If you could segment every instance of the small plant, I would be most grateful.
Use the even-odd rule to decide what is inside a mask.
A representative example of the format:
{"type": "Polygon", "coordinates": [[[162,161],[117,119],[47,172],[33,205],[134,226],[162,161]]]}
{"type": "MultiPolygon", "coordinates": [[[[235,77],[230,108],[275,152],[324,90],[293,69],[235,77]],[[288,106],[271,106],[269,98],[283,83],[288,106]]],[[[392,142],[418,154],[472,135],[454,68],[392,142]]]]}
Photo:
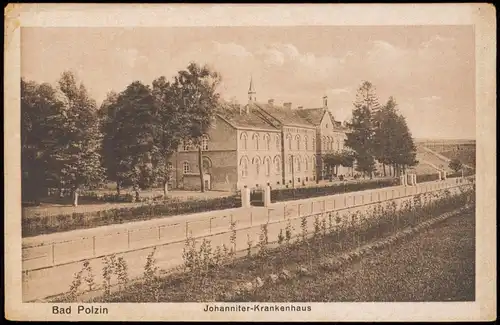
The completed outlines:
{"type": "Polygon", "coordinates": [[[319,215],[315,215],[314,220],[314,235],[313,233],[314,238],[316,238],[320,235],[321,229],[321,224],[319,219],[319,215]]]}
{"type": "Polygon", "coordinates": [[[268,224],[262,224],[261,227],[261,231],[259,235],[259,240],[258,244],[259,252],[260,254],[265,255],[267,251],[268,237],[268,224]]]}
{"type": "Polygon", "coordinates": [[[212,259],[212,252],[211,241],[205,238],[204,238],[201,245],[200,246],[199,254],[201,262],[202,269],[205,271],[208,269],[211,264],[213,264],[212,259]]]}
{"type": "Polygon", "coordinates": [[[75,301],[77,296],[78,290],[80,287],[82,283],[82,277],[83,269],[74,274],[73,280],[68,293],[68,297],[70,300],[71,301],[75,301]]]}
{"type": "Polygon", "coordinates": [[[327,233],[327,222],[325,217],[323,216],[322,220],[321,221],[321,227],[322,235],[325,237],[327,233]]]}
{"type": "Polygon", "coordinates": [[[124,287],[128,281],[128,267],[123,257],[118,257],[115,269],[118,281],[119,285],[120,283],[120,288],[124,287]]]}
{"type": "Polygon", "coordinates": [[[104,265],[102,271],[103,283],[104,293],[106,297],[110,294],[111,284],[111,278],[114,273],[115,273],[116,259],[114,254],[108,257],[104,257],[103,262],[104,265]]]}
{"type": "Polygon", "coordinates": [[[233,221],[233,217],[231,215],[230,229],[231,233],[230,238],[231,245],[230,254],[232,256],[234,256],[236,252],[236,241],[237,237],[236,226],[236,221],[233,221]]]}
{"type": "Polygon", "coordinates": [[[278,244],[281,245],[282,245],[285,239],[283,232],[283,229],[280,229],[280,231],[278,235],[278,244]]]}
{"type": "Polygon", "coordinates": [[[221,246],[217,246],[214,253],[213,260],[213,265],[215,266],[219,266],[222,264],[224,256],[223,257],[223,252],[221,248],[221,246]]]}
{"type": "Polygon", "coordinates": [[[84,278],[84,280],[88,287],[91,292],[94,288],[95,284],[95,276],[94,276],[92,268],[89,261],[85,261],[83,265],[84,270],[86,271],[86,275],[84,278]]]}
{"type": "Polygon", "coordinates": [[[231,257],[230,255],[230,251],[226,244],[224,242],[223,246],[222,251],[224,259],[227,260],[231,257]]]}
{"type": "Polygon", "coordinates": [[[250,236],[251,235],[247,234],[247,256],[250,257],[251,255],[251,251],[253,244],[254,243],[250,240],[250,236]]]}
{"type": "Polygon", "coordinates": [[[196,265],[196,245],[195,240],[191,237],[187,237],[185,243],[185,245],[183,249],[183,253],[182,255],[184,263],[184,266],[186,270],[191,270],[195,269],[196,265]]]}
{"type": "Polygon", "coordinates": [[[304,215],[301,219],[301,229],[302,241],[305,242],[306,242],[308,236],[307,223],[307,219],[304,215]]]}
{"type": "Polygon", "coordinates": [[[291,241],[293,228],[289,219],[288,221],[285,230],[285,240],[287,245],[289,245],[291,241]]]}
{"type": "Polygon", "coordinates": [[[158,267],[156,265],[156,259],[153,257],[156,251],[156,247],[154,247],[150,254],[148,254],[144,268],[144,274],[143,272],[144,282],[145,288],[149,294],[153,297],[155,301],[159,301],[160,287],[160,280],[158,274],[157,276],[158,271],[158,267]]]}

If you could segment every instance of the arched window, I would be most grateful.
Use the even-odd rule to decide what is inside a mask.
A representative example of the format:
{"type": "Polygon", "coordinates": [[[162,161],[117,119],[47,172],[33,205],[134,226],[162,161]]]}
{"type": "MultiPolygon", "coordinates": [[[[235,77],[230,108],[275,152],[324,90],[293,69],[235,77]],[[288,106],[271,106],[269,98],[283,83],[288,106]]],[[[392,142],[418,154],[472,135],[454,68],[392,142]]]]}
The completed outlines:
{"type": "Polygon", "coordinates": [[[265,134],[264,137],[265,144],[266,146],[266,150],[270,150],[271,148],[271,140],[269,134],[265,134]]]}
{"type": "Polygon", "coordinates": [[[252,140],[254,144],[254,148],[255,150],[259,150],[259,135],[255,133],[254,133],[252,137],[252,140]]]}
{"type": "Polygon", "coordinates": [[[293,170],[293,157],[291,156],[289,156],[288,161],[288,171],[290,174],[293,170]]]}
{"type": "Polygon", "coordinates": [[[301,161],[300,157],[296,157],[295,161],[296,167],[296,171],[299,172],[301,171],[301,161]]]}
{"type": "Polygon", "coordinates": [[[304,138],[304,147],[306,151],[309,150],[308,142],[308,138],[306,135],[304,138]]]}
{"type": "Polygon", "coordinates": [[[275,140],[276,149],[279,150],[280,150],[281,146],[281,140],[279,135],[276,135],[275,140]]]}
{"type": "Polygon", "coordinates": [[[340,140],[337,140],[337,150],[340,151],[340,140]]]}
{"type": "Polygon", "coordinates": [[[270,158],[265,158],[265,175],[268,176],[270,175],[271,171],[271,163],[270,158]]]}
{"type": "Polygon", "coordinates": [[[281,171],[281,162],[279,157],[277,155],[274,159],[274,163],[276,175],[277,173],[278,175],[281,171]]]}
{"type": "Polygon", "coordinates": [[[327,150],[326,144],[327,142],[326,137],[322,137],[321,148],[322,151],[327,150]]]}
{"type": "Polygon", "coordinates": [[[296,135],[296,144],[297,150],[300,150],[300,135],[296,135]]]}
{"type": "Polygon", "coordinates": [[[212,167],[212,164],[209,158],[207,157],[203,157],[203,161],[202,165],[203,167],[203,172],[207,174],[210,172],[210,168],[212,167]]]}
{"type": "Polygon", "coordinates": [[[258,176],[260,173],[260,167],[261,161],[259,157],[254,157],[252,163],[254,164],[255,168],[255,174],[258,176]]]}
{"type": "Polygon", "coordinates": [[[289,150],[292,150],[292,136],[289,134],[288,133],[287,138],[289,150]]]}
{"type": "Polygon", "coordinates": [[[183,165],[183,173],[185,174],[190,172],[190,164],[188,162],[184,162],[183,165]]]}
{"type": "Polygon", "coordinates": [[[309,169],[309,159],[306,155],[306,157],[304,161],[305,165],[304,168],[305,166],[305,171],[308,171],[309,169]]]}
{"type": "Polygon", "coordinates": [[[315,151],[316,149],[316,140],[314,136],[312,139],[312,150],[315,151]]]}
{"type": "Polygon", "coordinates": [[[240,161],[241,176],[243,177],[243,178],[248,176],[248,159],[246,157],[242,157],[240,161]]]}
{"type": "Polygon", "coordinates": [[[316,170],[316,159],[314,155],[311,159],[311,164],[313,172],[314,171],[316,170]]]}
{"type": "Polygon", "coordinates": [[[241,143],[241,147],[243,150],[247,150],[247,137],[246,133],[242,133],[240,137],[241,143]]]}
{"type": "Polygon", "coordinates": [[[209,139],[207,135],[203,135],[202,138],[201,145],[202,143],[202,150],[208,150],[208,141],[209,139]]]}

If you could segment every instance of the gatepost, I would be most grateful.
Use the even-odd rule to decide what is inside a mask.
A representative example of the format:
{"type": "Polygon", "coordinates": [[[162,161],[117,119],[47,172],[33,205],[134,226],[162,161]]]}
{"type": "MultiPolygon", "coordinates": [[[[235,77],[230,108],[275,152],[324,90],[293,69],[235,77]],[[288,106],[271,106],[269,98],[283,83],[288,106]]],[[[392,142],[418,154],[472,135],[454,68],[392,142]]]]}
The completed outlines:
{"type": "Polygon", "coordinates": [[[411,186],[415,185],[413,183],[413,179],[412,174],[407,174],[406,177],[407,185],[411,186]]]}
{"type": "Polygon", "coordinates": [[[413,180],[413,185],[415,185],[416,187],[417,183],[417,175],[416,174],[412,174],[413,180]]]}
{"type": "Polygon", "coordinates": [[[445,180],[446,180],[447,174],[446,176],[446,171],[443,171],[442,174],[442,179],[445,180]]]}
{"type": "Polygon", "coordinates": [[[245,208],[249,208],[250,206],[250,189],[245,185],[243,189],[241,191],[241,195],[242,207],[245,208]]]}
{"type": "Polygon", "coordinates": [[[441,171],[438,171],[438,180],[442,180],[442,175],[441,171]]]}
{"type": "Polygon", "coordinates": [[[406,186],[406,178],[403,174],[401,177],[400,175],[400,185],[402,186],[406,186]]]}
{"type": "Polygon", "coordinates": [[[269,182],[265,188],[264,193],[264,206],[266,207],[270,206],[271,202],[271,188],[269,184],[269,182]]]}

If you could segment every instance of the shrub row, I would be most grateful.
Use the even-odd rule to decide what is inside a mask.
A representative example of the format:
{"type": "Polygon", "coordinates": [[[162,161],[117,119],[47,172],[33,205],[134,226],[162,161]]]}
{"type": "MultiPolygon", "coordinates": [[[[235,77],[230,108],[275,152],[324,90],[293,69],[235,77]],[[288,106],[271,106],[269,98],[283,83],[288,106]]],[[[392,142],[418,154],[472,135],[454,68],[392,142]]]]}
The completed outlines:
{"type": "Polygon", "coordinates": [[[416,179],[417,177],[417,183],[427,182],[439,180],[439,175],[437,171],[436,173],[428,174],[417,174],[416,179]]]}
{"type": "Polygon", "coordinates": [[[289,189],[276,189],[271,191],[271,201],[275,202],[292,200],[309,198],[322,196],[333,195],[343,193],[367,190],[387,187],[399,185],[399,179],[384,179],[382,180],[377,180],[369,182],[351,183],[336,184],[334,185],[322,187],[297,188],[289,189]]]}
{"type": "Polygon", "coordinates": [[[78,213],[55,215],[37,215],[27,218],[22,218],[22,236],[26,237],[85,228],[90,228],[107,225],[140,220],[146,220],[158,217],[172,216],[177,215],[241,207],[241,197],[237,195],[233,196],[203,200],[177,201],[167,201],[135,207],[124,208],[78,213]]]}

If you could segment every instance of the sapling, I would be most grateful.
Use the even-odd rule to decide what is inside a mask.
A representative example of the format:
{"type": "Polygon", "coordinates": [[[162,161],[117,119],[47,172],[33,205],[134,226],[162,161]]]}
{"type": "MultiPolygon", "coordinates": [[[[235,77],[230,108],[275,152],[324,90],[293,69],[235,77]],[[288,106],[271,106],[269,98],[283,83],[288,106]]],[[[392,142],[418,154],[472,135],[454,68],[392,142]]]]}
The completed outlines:
{"type": "Polygon", "coordinates": [[[283,230],[284,229],[280,229],[280,232],[279,232],[277,240],[279,245],[282,245],[285,239],[284,237],[283,230]]]}
{"type": "Polygon", "coordinates": [[[301,229],[302,241],[305,242],[306,242],[308,236],[307,223],[307,219],[304,215],[301,219],[301,229]]]}
{"type": "Polygon", "coordinates": [[[118,281],[119,285],[120,283],[120,288],[124,287],[128,281],[128,267],[123,257],[118,257],[117,261],[116,262],[116,273],[118,281]]]}
{"type": "Polygon", "coordinates": [[[231,215],[230,229],[231,233],[230,237],[230,241],[231,245],[230,252],[231,257],[233,257],[236,253],[236,241],[237,237],[236,226],[237,222],[232,220],[234,219],[232,217],[231,215]]]}
{"type": "Polygon", "coordinates": [[[253,243],[250,239],[250,235],[248,233],[247,236],[247,256],[250,257],[251,255],[251,251],[253,243]]]}
{"type": "Polygon", "coordinates": [[[285,236],[286,244],[289,245],[291,241],[293,228],[289,219],[287,222],[287,224],[285,230],[285,236]]]}
{"type": "Polygon", "coordinates": [[[84,281],[86,282],[89,289],[91,292],[94,288],[95,284],[95,276],[94,276],[92,268],[89,261],[85,261],[83,265],[84,270],[86,271],[86,276],[85,274],[84,281]]]}

